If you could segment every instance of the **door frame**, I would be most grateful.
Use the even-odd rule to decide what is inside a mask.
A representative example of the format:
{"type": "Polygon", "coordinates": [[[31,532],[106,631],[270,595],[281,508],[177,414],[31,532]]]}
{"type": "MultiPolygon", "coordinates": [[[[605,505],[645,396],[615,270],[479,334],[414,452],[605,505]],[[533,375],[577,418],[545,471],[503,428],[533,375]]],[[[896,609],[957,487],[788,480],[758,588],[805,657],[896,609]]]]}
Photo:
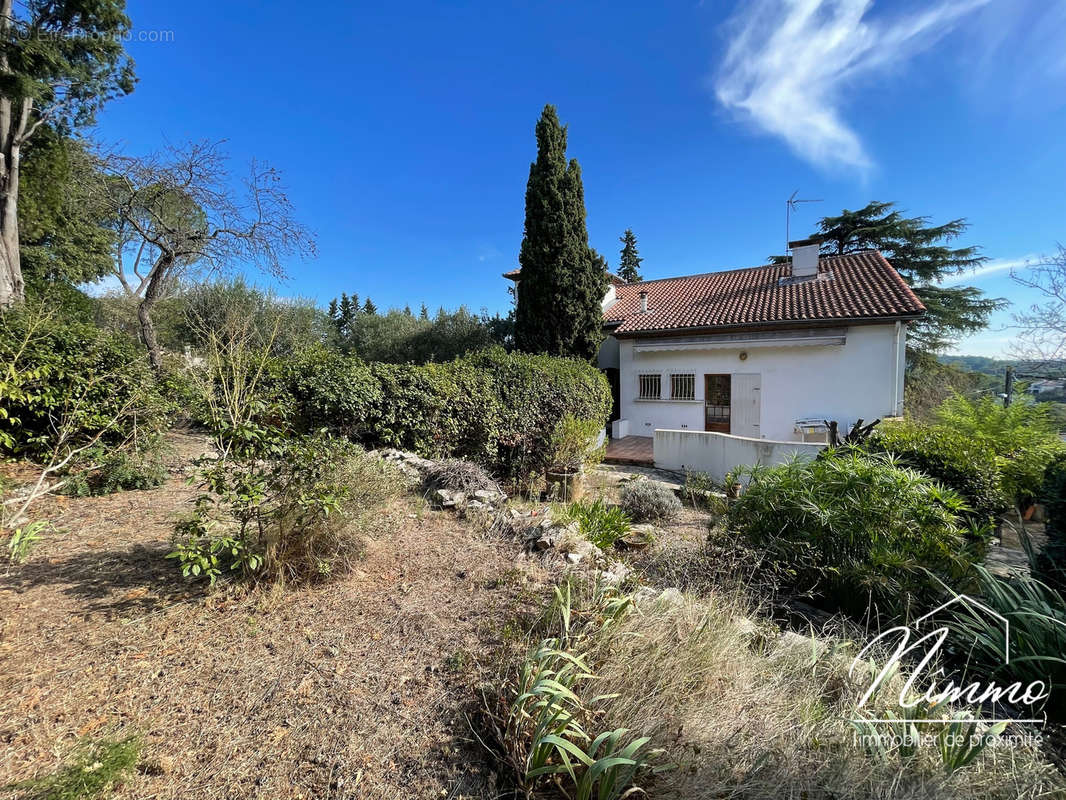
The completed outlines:
{"type": "Polygon", "coordinates": [[[710,432],[731,433],[731,407],[732,375],[728,373],[704,373],[704,380],[703,416],[705,426],[704,430],[710,432]],[[730,411],[730,419],[712,422],[708,420],[708,414],[709,400],[711,396],[711,378],[724,378],[726,383],[725,395],[729,400],[727,407],[730,411]]]}

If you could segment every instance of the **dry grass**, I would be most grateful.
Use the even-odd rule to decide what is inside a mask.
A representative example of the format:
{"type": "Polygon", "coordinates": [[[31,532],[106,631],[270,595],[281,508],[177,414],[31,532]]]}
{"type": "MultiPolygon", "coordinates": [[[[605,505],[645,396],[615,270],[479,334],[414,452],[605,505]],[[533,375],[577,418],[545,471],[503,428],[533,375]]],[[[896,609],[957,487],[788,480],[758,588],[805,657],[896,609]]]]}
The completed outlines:
{"type": "MultiPolygon", "coordinates": [[[[56,498],[39,510],[66,532],[48,539],[23,564],[0,575],[0,773],[5,783],[54,773],[80,739],[138,734],[143,745],[140,770],[112,795],[121,799],[315,798],[492,797],[498,793],[492,766],[470,732],[466,717],[487,656],[503,646],[506,627],[518,606],[534,597],[513,575],[513,546],[474,531],[448,513],[425,512],[416,499],[395,500],[378,515],[378,527],[364,532],[363,554],[352,575],[315,590],[246,592],[224,587],[213,592],[181,580],[167,554],[173,514],[185,508],[195,490],[184,482],[182,463],[174,463],[174,476],[160,489],[84,499],[56,498]]],[[[186,443],[186,457],[204,446],[195,438],[186,443]]]]}
{"type": "Polygon", "coordinates": [[[848,676],[850,656],[830,650],[815,657],[810,647],[785,645],[775,637],[765,638],[747,622],[747,608],[736,599],[713,595],[701,601],[687,599],[679,605],[644,603],[640,612],[598,637],[590,658],[601,680],[596,690],[614,695],[605,705],[606,724],[651,736],[654,745],[666,748],[681,768],[660,775],[648,789],[655,798],[825,798],[844,799],[941,797],[964,798],[1029,798],[1059,796],[1066,788],[1057,772],[1031,748],[987,749],[974,765],[948,776],[933,748],[921,747],[912,761],[882,761],[856,744],[847,719],[866,686],[848,676]]]}

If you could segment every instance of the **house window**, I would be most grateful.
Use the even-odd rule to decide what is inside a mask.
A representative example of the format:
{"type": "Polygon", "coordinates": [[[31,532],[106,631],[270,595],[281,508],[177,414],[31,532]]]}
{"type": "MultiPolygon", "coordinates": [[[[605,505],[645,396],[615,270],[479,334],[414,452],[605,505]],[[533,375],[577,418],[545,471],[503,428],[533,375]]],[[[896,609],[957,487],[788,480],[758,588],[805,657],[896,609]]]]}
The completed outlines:
{"type": "Polygon", "coordinates": [[[671,398],[675,400],[695,400],[695,374],[671,374],[671,398]]]}
{"type": "Polygon", "coordinates": [[[648,400],[652,399],[656,400],[661,399],[661,374],[639,374],[639,388],[638,399],[648,400]]]}

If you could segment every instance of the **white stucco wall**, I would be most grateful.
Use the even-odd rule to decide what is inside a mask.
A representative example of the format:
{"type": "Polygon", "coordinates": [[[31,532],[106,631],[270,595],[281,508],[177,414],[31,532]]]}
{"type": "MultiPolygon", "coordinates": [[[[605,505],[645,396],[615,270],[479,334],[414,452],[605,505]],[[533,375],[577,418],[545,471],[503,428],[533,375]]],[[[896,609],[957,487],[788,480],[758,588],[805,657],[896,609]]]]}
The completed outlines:
{"type": "Polygon", "coordinates": [[[837,420],[843,430],[858,418],[871,420],[902,413],[905,325],[887,324],[854,326],[847,328],[845,345],[770,346],[739,343],[728,348],[635,352],[636,339],[618,339],[618,355],[621,378],[621,417],[628,420],[630,435],[652,436],[656,429],[704,431],[704,374],[759,374],[761,381],[760,438],[783,441],[796,441],[795,419],[810,418],[837,420]],[[661,373],[663,395],[669,397],[671,373],[696,373],[696,399],[692,401],[638,400],[638,374],[661,373]],[[740,360],[740,352],[747,352],[746,360],[740,360]]]}
{"type": "Polygon", "coordinates": [[[790,458],[813,459],[825,445],[821,444],[794,442],[782,442],[734,436],[720,433],[708,432],[667,430],[659,429],[654,433],[654,458],[656,467],[662,469],[695,471],[708,473],[715,481],[723,482],[729,471],[738,466],[751,466],[757,464],[768,466],[782,463],[790,458]]]}

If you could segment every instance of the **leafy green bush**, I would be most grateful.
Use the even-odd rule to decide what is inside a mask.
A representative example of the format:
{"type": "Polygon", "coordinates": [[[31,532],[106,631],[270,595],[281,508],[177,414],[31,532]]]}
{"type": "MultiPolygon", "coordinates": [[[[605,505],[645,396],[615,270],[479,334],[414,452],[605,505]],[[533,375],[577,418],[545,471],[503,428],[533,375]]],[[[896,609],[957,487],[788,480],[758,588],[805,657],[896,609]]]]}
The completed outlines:
{"type": "Polygon", "coordinates": [[[601,372],[585,362],[491,350],[448,363],[419,365],[366,364],[354,358],[315,348],[301,354],[290,363],[276,363],[273,375],[277,393],[287,405],[294,423],[305,432],[322,428],[371,446],[391,446],[413,450],[425,456],[463,458],[481,463],[499,476],[515,480],[546,470],[552,456],[552,435],[559,421],[568,415],[581,419],[605,421],[610,411],[610,389],[601,372]]]}
{"type": "Polygon", "coordinates": [[[773,467],[742,467],[740,474],[749,476],[749,484],[729,510],[728,521],[732,528],[765,553],[767,561],[794,590],[812,593],[829,605],[861,616],[871,610],[894,617],[905,617],[939,594],[940,586],[925,570],[947,577],[960,577],[970,565],[962,535],[964,499],[914,470],[900,466],[893,458],[840,448],[810,462],[796,460],[773,467]]]}
{"type": "Polygon", "coordinates": [[[883,423],[865,443],[866,450],[892,454],[900,464],[920,471],[961,495],[979,519],[986,520],[993,518],[1006,509],[1009,504],[1000,488],[999,463],[994,453],[971,436],[946,427],[924,425],[911,421],[883,423]]]}
{"type": "Polygon", "coordinates": [[[602,372],[584,361],[508,352],[498,348],[479,353],[464,360],[489,375],[497,405],[496,426],[492,464],[501,476],[517,480],[545,470],[551,457],[551,437],[558,421],[568,414],[580,419],[607,420],[611,406],[610,388],[602,372]]]}
{"type": "Polygon", "coordinates": [[[1060,454],[1048,464],[1038,500],[1045,506],[1047,542],[1042,553],[1031,553],[1034,566],[1041,578],[1058,589],[1066,590],[1066,454],[1060,454]]]}
{"type": "Polygon", "coordinates": [[[0,451],[31,457],[44,457],[58,448],[65,452],[96,439],[107,445],[123,442],[133,436],[161,430],[173,408],[159,393],[154,377],[138,344],[124,335],[101,330],[89,323],[66,320],[41,306],[29,305],[0,314],[0,420],[0,451]]]}
{"type": "Polygon", "coordinates": [[[1044,504],[1047,517],[1047,532],[1052,536],[1066,540],[1066,454],[1059,454],[1047,465],[1039,497],[1040,501],[1044,504]]]}
{"type": "Polygon", "coordinates": [[[659,522],[673,520],[681,513],[681,502],[669,488],[658,482],[647,480],[631,482],[623,489],[621,499],[622,508],[631,519],[638,522],[659,522]]]}
{"type": "Polygon", "coordinates": [[[604,447],[597,447],[597,441],[604,430],[602,421],[597,419],[580,419],[571,414],[567,414],[560,420],[552,434],[550,463],[549,468],[554,471],[566,473],[578,472],[587,467],[593,466],[602,459],[604,447]]]}
{"type": "Polygon", "coordinates": [[[566,518],[578,522],[581,534],[588,540],[603,550],[607,550],[628,533],[631,527],[629,518],[620,507],[608,504],[602,497],[592,501],[577,501],[569,504],[566,509],[566,518]]]}
{"type": "Polygon", "coordinates": [[[389,495],[395,482],[384,466],[344,440],[333,439],[321,434],[295,437],[275,428],[250,422],[222,433],[222,457],[205,461],[200,473],[206,491],[197,500],[194,513],[176,525],[175,549],[168,557],[177,559],[185,576],[206,577],[213,583],[225,571],[237,571],[245,579],[303,584],[346,571],[360,546],[349,526],[356,512],[379,506],[389,495]]]}
{"type": "Polygon", "coordinates": [[[382,402],[382,388],[368,366],[358,359],[342,355],[324,346],[307,348],[287,360],[275,362],[275,378],[279,384],[279,390],[292,405],[291,413],[294,424],[301,430],[310,431],[322,428],[354,440],[370,439],[370,420],[382,402]]]}
{"type": "Polygon", "coordinates": [[[987,448],[1000,459],[1001,486],[1007,498],[1012,502],[1024,503],[1033,500],[1039,493],[1046,467],[1055,456],[1066,451],[1065,447],[1048,416],[1047,407],[1022,396],[1006,408],[994,398],[985,396],[975,401],[956,394],[945,401],[937,411],[939,424],[971,438],[978,446],[987,448]]]}
{"type": "Polygon", "coordinates": [[[162,485],[167,477],[167,471],[161,460],[161,446],[158,439],[152,439],[148,444],[122,449],[107,450],[101,447],[94,448],[80,460],[93,463],[87,468],[75,467],[61,491],[65,494],[78,497],[105,495],[120,491],[150,489],[162,485]]]}
{"type": "Polygon", "coordinates": [[[446,364],[428,364],[423,366],[395,365],[377,363],[370,365],[371,374],[380,387],[380,401],[367,422],[374,443],[412,450],[430,458],[455,456],[481,463],[489,461],[492,455],[492,435],[496,428],[497,405],[492,394],[489,376],[463,360],[446,364]]]}

